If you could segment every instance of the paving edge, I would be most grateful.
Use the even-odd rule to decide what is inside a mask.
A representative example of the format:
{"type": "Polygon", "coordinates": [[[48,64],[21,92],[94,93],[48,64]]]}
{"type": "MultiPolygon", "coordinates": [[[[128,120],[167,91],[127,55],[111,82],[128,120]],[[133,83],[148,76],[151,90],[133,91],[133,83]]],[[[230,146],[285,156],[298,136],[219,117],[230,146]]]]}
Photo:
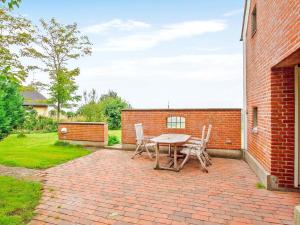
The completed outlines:
{"type": "Polygon", "coordinates": [[[277,177],[272,175],[262,167],[260,163],[248,152],[250,151],[245,150],[244,153],[244,159],[248,164],[250,167],[258,177],[265,187],[269,190],[278,190],[278,179],[277,177]]]}
{"type": "MultiPolygon", "coordinates": [[[[207,149],[208,153],[213,157],[226,158],[238,159],[242,159],[243,154],[242,150],[238,150],[222,149],[207,149]]],[[[109,146],[105,146],[105,149],[121,150],[130,151],[134,151],[136,147],[136,145],[134,144],[121,144],[123,145],[109,146]]],[[[165,153],[168,152],[168,146],[161,146],[160,149],[160,151],[165,153]]],[[[154,150],[153,149],[149,149],[149,150],[154,152],[154,150]]]]}
{"type": "Polygon", "coordinates": [[[294,212],[294,224],[296,225],[300,225],[300,205],[296,206],[295,205],[294,212]]]}

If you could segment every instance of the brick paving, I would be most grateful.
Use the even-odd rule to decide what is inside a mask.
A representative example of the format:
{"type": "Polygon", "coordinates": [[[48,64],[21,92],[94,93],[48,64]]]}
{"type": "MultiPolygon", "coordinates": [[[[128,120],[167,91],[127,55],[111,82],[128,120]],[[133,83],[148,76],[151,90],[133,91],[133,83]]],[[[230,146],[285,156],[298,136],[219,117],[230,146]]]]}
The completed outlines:
{"type": "Polygon", "coordinates": [[[238,160],[214,158],[208,174],[202,173],[196,161],[190,161],[180,173],[168,171],[153,170],[154,161],[150,161],[146,156],[137,157],[134,161],[130,159],[131,152],[112,150],[101,150],[89,155],[47,170],[42,199],[36,210],[37,214],[29,225],[42,224],[165,224],[259,224],[293,224],[293,209],[295,205],[300,203],[300,194],[289,192],[273,192],[262,189],[257,189],[255,185],[258,179],[244,161],[238,160]]]}

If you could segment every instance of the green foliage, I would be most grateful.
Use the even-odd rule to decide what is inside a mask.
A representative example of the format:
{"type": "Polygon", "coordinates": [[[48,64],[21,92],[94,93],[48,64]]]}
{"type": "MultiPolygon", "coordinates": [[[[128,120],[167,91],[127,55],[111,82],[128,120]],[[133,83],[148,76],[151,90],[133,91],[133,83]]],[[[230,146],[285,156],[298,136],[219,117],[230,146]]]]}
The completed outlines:
{"type": "Polygon", "coordinates": [[[0,0],[0,2],[2,2],[5,7],[7,3],[8,8],[11,10],[13,10],[15,6],[18,7],[20,6],[21,0],[10,0],[8,1],[4,0],[0,0]]]}
{"type": "Polygon", "coordinates": [[[68,63],[71,60],[77,59],[82,56],[91,54],[91,44],[87,36],[80,36],[80,32],[77,27],[77,24],[65,25],[58,23],[54,18],[47,22],[44,20],[40,20],[41,25],[35,37],[35,45],[24,49],[23,52],[24,55],[38,60],[39,62],[35,67],[41,70],[49,73],[50,79],[49,94],[51,103],[55,104],[57,112],[57,122],[60,118],[60,114],[62,109],[70,106],[70,103],[80,100],[80,97],[75,94],[78,88],[74,79],[79,75],[80,71],[79,68],[71,69],[67,69],[68,63]]]}
{"type": "Polygon", "coordinates": [[[13,129],[22,123],[24,119],[24,110],[22,105],[23,103],[23,99],[19,92],[18,93],[18,88],[17,84],[11,81],[4,75],[0,71],[0,140],[9,134],[12,130],[13,129]]]}
{"type": "MultiPolygon", "coordinates": [[[[9,11],[3,8],[0,8],[0,71],[4,71],[8,66],[10,69],[5,75],[9,77],[10,79],[20,83],[24,80],[30,68],[29,67],[25,67],[21,64],[20,59],[22,55],[22,50],[32,42],[33,40],[32,34],[34,33],[34,29],[30,21],[25,18],[21,16],[12,15],[9,11]]],[[[10,2],[16,2],[15,0],[10,2]]]]}
{"type": "Polygon", "coordinates": [[[101,104],[103,108],[103,113],[106,118],[108,123],[109,129],[120,129],[121,127],[121,114],[122,110],[129,107],[128,103],[123,100],[119,97],[116,98],[108,97],[101,102],[101,104]]]}
{"type": "Polygon", "coordinates": [[[109,90],[108,93],[104,94],[101,95],[99,99],[99,101],[103,101],[107,99],[108,98],[118,98],[118,96],[117,92],[113,91],[114,90],[109,90]]]}
{"type": "Polygon", "coordinates": [[[37,182],[30,182],[16,179],[11,177],[5,176],[0,176],[0,225],[24,225],[28,223],[34,215],[34,209],[38,203],[41,196],[41,184],[37,182]]]}
{"type": "Polygon", "coordinates": [[[25,138],[27,136],[23,133],[21,132],[17,134],[17,138],[25,138]]]}
{"type": "Polygon", "coordinates": [[[108,146],[112,146],[116,144],[119,144],[120,142],[120,140],[118,136],[114,135],[109,135],[108,138],[108,146]]]}
{"type": "Polygon", "coordinates": [[[256,184],[256,188],[259,189],[265,189],[264,183],[263,185],[261,182],[257,182],[256,184]]]}
{"type": "Polygon", "coordinates": [[[84,116],[86,121],[89,122],[105,122],[106,120],[106,118],[103,113],[103,108],[101,104],[97,103],[89,102],[91,103],[86,104],[79,108],[78,113],[83,116],[84,116]]]}
{"type": "Polygon", "coordinates": [[[54,119],[48,117],[38,116],[36,111],[34,109],[30,108],[28,108],[25,112],[25,118],[24,123],[20,126],[18,126],[17,130],[28,133],[35,132],[56,132],[57,130],[57,122],[53,120],[54,119]]]}
{"type": "Polygon", "coordinates": [[[78,114],[85,117],[87,121],[100,122],[107,121],[110,129],[119,129],[121,126],[121,111],[126,108],[131,108],[130,104],[117,95],[117,93],[113,91],[109,91],[107,94],[103,94],[98,100],[95,90],[93,90],[89,93],[84,93],[85,104],[78,109],[78,114]]]}
{"type": "Polygon", "coordinates": [[[80,96],[75,94],[78,88],[76,84],[75,79],[79,74],[79,69],[77,69],[69,71],[66,69],[61,69],[54,74],[50,73],[50,84],[49,93],[51,97],[50,97],[49,101],[52,103],[56,104],[57,116],[57,120],[59,120],[60,113],[62,108],[65,108],[69,106],[69,102],[78,101],[80,100],[80,96]]]}
{"type": "Polygon", "coordinates": [[[71,144],[67,142],[63,141],[57,141],[53,144],[56,146],[70,146],[71,144]]]}
{"type": "Polygon", "coordinates": [[[51,167],[65,162],[73,159],[79,157],[86,155],[90,153],[90,151],[78,146],[72,145],[64,146],[54,145],[57,140],[57,133],[35,133],[33,134],[27,134],[25,138],[17,138],[17,135],[11,135],[6,138],[0,142],[0,164],[10,166],[14,166],[32,168],[37,168],[42,169],[51,167]]]}

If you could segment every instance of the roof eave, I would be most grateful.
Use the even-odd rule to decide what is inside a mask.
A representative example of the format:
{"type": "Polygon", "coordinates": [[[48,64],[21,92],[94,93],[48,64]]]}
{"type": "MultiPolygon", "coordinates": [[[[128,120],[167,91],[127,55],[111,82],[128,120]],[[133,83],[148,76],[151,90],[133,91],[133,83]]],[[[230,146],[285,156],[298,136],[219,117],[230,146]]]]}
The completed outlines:
{"type": "Polygon", "coordinates": [[[244,34],[246,27],[247,27],[245,23],[249,20],[246,19],[248,8],[248,2],[250,2],[250,0],[245,0],[244,7],[243,19],[242,26],[240,41],[244,41],[244,34]]]}

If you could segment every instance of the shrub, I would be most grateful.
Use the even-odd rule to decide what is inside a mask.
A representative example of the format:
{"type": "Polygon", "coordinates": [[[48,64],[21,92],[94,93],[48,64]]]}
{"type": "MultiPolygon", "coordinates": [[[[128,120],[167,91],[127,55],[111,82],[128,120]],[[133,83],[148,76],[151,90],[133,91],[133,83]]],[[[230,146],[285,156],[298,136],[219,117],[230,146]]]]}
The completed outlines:
{"type": "Polygon", "coordinates": [[[30,108],[28,108],[25,113],[25,120],[21,127],[20,125],[18,128],[18,130],[22,130],[20,131],[28,133],[33,132],[56,132],[57,130],[57,122],[53,119],[48,117],[38,116],[36,111],[34,109],[30,108]]]}
{"type": "Polygon", "coordinates": [[[63,141],[57,141],[53,144],[56,146],[70,146],[71,144],[67,142],[63,141]]]}
{"type": "Polygon", "coordinates": [[[25,134],[21,132],[22,133],[18,133],[17,138],[25,138],[27,136],[25,134]]]}
{"type": "Polygon", "coordinates": [[[115,135],[109,135],[108,138],[108,146],[113,146],[111,145],[119,144],[120,143],[120,139],[115,135]]]}
{"type": "Polygon", "coordinates": [[[99,121],[108,123],[109,129],[120,129],[121,125],[121,114],[122,110],[127,108],[131,108],[131,105],[123,99],[117,95],[117,93],[113,91],[109,91],[107,94],[103,94],[98,100],[95,90],[88,94],[84,93],[85,104],[78,109],[77,113],[87,119],[85,121],[94,122],[99,122],[99,121]]]}
{"type": "Polygon", "coordinates": [[[72,144],[68,142],[64,141],[61,141],[59,140],[55,142],[54,145],[57,146],[72,147],[76,147],[83,148],[83,146],[82,145],[72,144]]]}
{"type": "Polygon", "coordinates": [[[24,116],[24,110],[22,105],[23,103],[23,99],[18,90],[18,85],[12,81],[11,81],[4,75],[5,71],[0,71],[0,140],[6,136],[15,128],[23,122],[24,116]]]}

